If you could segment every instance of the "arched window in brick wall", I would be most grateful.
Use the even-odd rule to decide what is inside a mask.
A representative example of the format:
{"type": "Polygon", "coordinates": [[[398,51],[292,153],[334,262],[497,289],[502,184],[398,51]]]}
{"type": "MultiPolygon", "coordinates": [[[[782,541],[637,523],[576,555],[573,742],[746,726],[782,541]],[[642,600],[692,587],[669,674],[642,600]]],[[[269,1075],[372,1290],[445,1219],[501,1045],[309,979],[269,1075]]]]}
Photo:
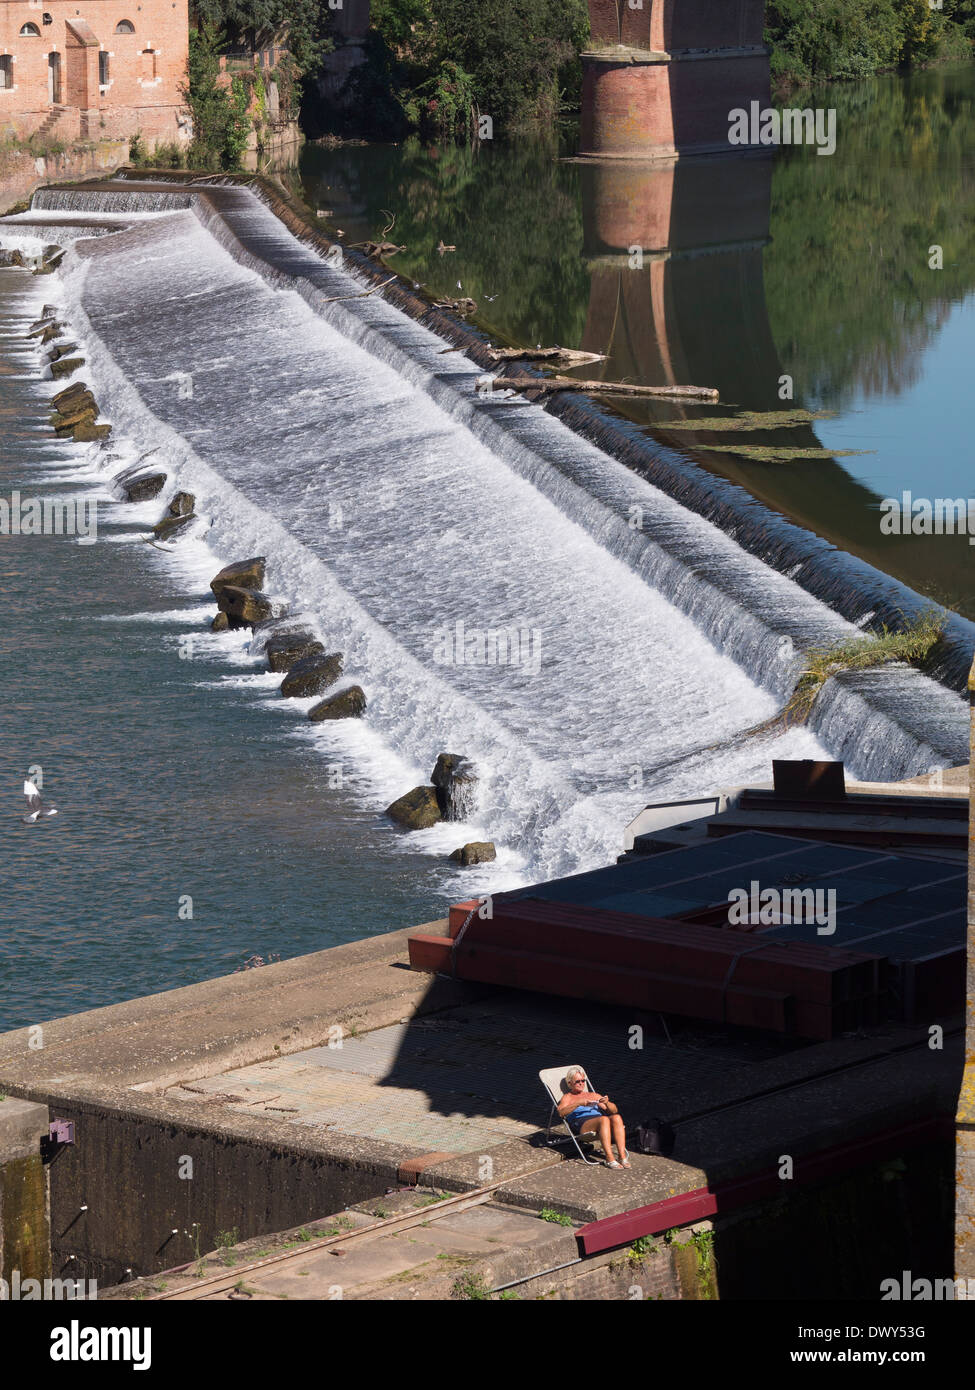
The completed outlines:
{"type": "Polygon", "coordinates": [[[13,75],[12,56],[6,55],[0,55],[0,90],[5,90],[13,87],[13,75]]]}
{"type": "Polygon", "coordinates": [[[130,20],[122,20],[115,26],[115,33],[120,34],[134,34],[135,30],[134,26],[130,20]]]}
{"type": "Polygon", "coordinates": [[[40,31],[36,24],[29,22],[23,25],[19,31],[19,36],[24,37],[40,37],[40,31]]]}

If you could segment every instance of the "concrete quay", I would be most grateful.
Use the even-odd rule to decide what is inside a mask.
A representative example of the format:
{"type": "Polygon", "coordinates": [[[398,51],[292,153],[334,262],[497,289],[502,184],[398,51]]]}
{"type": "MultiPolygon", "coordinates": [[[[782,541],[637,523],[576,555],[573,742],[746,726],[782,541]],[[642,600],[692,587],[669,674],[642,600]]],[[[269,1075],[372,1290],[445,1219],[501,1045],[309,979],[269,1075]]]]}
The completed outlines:
{"type": "Polygon", "coordinates": [[[490,1191],[484,1203],[423,1228],[363,1238],[345,1258],[321,1250],[310,1264],[239,1276],[263,1297],[346,1297],[379,1298],[532,1297],[626,1297],[636,1283],[651,1297],[790,1297],[863,1294],[891,1268],[903,1268],[906,1209],[932,1268],[941,1266],[939,1211],[952,1175],[951,1121],[963,1060],[961,1027],[945,1029],[944,1049],[931,1051],[926,1028],[879,1027],[816,1046],[685,1021],[665,1032],[656,1016],[411,973],[407,965],[406,930],[0,1036],[0,1093],[46,1105],[50,1118],[74,1122],[73,1143],[58,1144],[48,1159],[53,1273],[91,1280],[125,1298],[166,1296],[152,1285],[216,1250],[209,1267],[243,1266],[278,1233],[351,1221],[417,1198],[490,1191]],[[631,1172],[584,1165],[570,1148],[537,1147],[549,1109],[536,1072],[561,1061],[583,1063],[632,1124],[657,1113],[677,1122],[679,1143],[672,1158],[634,1156],[631,1172]],[[838,1203],[853,1214],[841,1224],[830,1217],[838,1203]],[[783,1154],[792,1158],[793,1178],[781,1178],[783,1154]],[[632,1047],[633,1025],[643,1028],[642,1047],[632,1047]],[[635,1281],[630,1265],[651,1261],[635,1281]],[[801,1239],[803,1262],[788,1252],[801,1239]]]}

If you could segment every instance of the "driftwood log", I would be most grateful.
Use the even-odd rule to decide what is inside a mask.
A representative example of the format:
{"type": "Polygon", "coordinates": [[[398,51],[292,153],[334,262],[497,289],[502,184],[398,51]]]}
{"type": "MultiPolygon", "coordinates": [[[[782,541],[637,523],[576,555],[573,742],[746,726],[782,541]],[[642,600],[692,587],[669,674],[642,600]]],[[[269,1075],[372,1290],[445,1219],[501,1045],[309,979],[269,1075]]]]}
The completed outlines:
{"type": "Polygon", "coordinates": [[[492,349],[492,356],[495,361],[532,361],[545,362],[564,367],[587,365],[594,362],[606,360],[606,355],[568,349],[557,346],[551,348],[527,349],[514,348],[492,349]]]}
{"type": "Polygon", "coordinates": [[[585,380],[558,375],[550,378],[514,376],[493,378],[492,384],[495,389],[538,394],[550,394],[562,391],[572,391],[603,395],[608,394],[662,398],[696,399],[714,401],[719,401],[719,391],[714,388],[690,386],[643,386],[620,382],[585,380]]]}

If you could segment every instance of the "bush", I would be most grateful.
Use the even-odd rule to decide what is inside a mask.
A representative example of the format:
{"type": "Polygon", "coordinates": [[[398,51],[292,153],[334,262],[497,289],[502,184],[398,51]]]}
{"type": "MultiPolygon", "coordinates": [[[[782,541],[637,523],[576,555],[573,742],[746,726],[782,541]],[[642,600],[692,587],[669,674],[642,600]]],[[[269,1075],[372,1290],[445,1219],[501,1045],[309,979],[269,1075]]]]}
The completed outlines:
{"type": "Polygon", "coordinates": [[[189,47],[188,80],[180,91],[192,115],[194,137],[189,153],[190,166],[210,170],[239,168],[251,126],[247,113],[248,93],[240,77],[233,78],[229,89],[220,83],[219,55],[224,44],[213,24],[203,23],[199,30],[190,32],[189,47]]]}

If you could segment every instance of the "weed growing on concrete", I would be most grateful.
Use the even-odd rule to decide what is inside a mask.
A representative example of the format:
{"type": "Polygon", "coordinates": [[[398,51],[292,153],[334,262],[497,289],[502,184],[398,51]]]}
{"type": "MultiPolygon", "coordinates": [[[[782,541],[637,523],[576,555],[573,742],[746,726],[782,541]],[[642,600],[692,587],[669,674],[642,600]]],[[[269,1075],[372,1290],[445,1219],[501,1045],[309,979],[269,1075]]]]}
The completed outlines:
{"type": "Polygon", "coordinates": [[[946,616],[930,606],[895,633],[884,624],[879,634],[867,634],[833,647],[815,648],[806,653],[806,666],[784,711],[785,723],[804,723],[808,718],[819,692],[832,675],[845,670],[862,670],[897,661],[905,662],[922,668],[929,660],[943,633],[946,616]]]}
{"type": "Polygon", "coordinates": [[[490,1290],[480,1275],[473,1274],[459,1277],[451,1287],[451,1296],[456,1299],[470,1301],[488,1301],[490,1297],[490,1290]]]}
{"type": "Polygon", "coordinates": [[[627,1253],[627,1258],[633,1261],[639,1261],[658,1252],[658,1248],[650,1235],[637,1238],[630,1246],[627,1253]]]}
{"type": "Polygon", "coordinates": [[[571,1226],[573,1222],[571,1217],[567,1215],[548,1208],[544,1208],[538,1213],[539,1219],[564,1226],[571,1226]]]}
{"type": "Polygon", "coordinates": [[[441,1192],[430,1194],[426,1194],[418,1198],[416,1204],[419,1207],[428,1206],[446,1200],[449,1194],[441,1192]]]}
{"type": "Polygon", "coordinates": [[[237,1256],[233,1248],[238,1242],[238,1229],[235,1227],[228,1231],[217,1233],[217,1247],[220,1252],[219,1258],[224,1265],[231,1266],[236,1262],[237,1256]]]}
{"type": "Polygon", "coordinates": [[[389,1209],[382,1205],[379,1205],[373,1209],[373,1215],[380,1219],[388,1219],[391,1215],[389,1209]]]}
{"type": "Polygon", "coordinates": [[[500,1292],[497,1297],[497,1301],[520,1301],[520,1296],[512,1289],[508,1289],[500,1292]]]}

